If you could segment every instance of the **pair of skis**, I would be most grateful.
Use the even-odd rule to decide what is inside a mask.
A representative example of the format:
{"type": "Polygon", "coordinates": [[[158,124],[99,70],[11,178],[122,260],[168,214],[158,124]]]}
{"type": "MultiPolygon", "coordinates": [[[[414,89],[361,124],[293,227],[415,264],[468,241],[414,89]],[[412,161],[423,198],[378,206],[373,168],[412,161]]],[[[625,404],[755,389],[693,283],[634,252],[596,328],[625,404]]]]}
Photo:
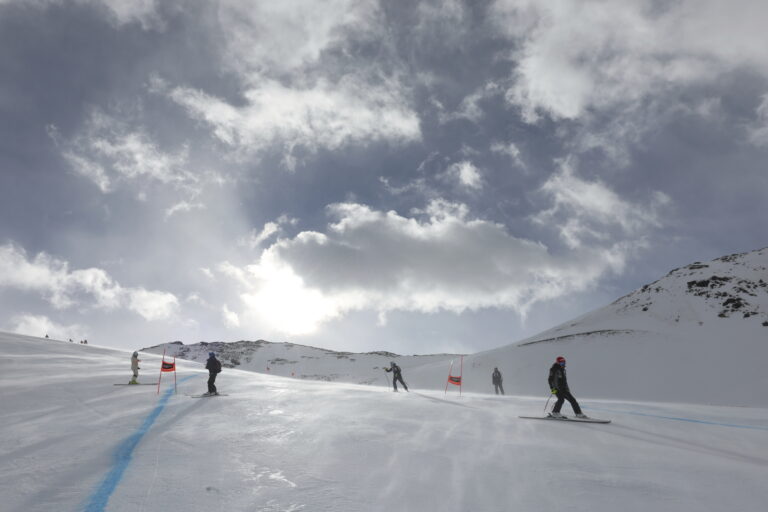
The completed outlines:
{"type": "Polygon", "coordinates": [[[606,424],[611,423],[611,420],[607,420],[591,418],[583,418],[563,416],[556,416],[549,415],[545,416],[519,416],[519,418],[528,419],[548,420],[570,422],[591,423],[595,423],[606,424]]]}

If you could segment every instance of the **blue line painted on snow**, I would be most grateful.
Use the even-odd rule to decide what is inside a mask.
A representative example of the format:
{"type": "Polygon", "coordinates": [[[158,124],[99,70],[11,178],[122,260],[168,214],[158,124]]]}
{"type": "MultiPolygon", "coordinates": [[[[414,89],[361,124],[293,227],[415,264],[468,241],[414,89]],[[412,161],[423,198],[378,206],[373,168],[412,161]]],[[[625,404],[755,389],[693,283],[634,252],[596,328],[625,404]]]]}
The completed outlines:
{"type": "Polygon", "coordinates": [[[659,415],[632,411],[626,411],[596,407],[591,407],[584,407],[592,410],[608,412],[615,412],[625,414],[663,419],[677,421],[701,424],[743,429],[760,430],[768,431],[768,426],[745,425],[724,423],[705,420],[659,415]]]}
{"type": "MultiPolygon", "coordinates": [[[[83,512],[103,512],[112,494],[122,478],[131,461],[132,453],[143,437],[149,430],[166,405],[173,393],[175,388],[169,388],[162,396],[154,410],[149,414],[137,431],[119,445],[115,454],[113,466],[99,486],[90,497],[83,512]]],[[[179,382],[183,382],[197,375],[193,375],[181,379],[179,382]]]]}

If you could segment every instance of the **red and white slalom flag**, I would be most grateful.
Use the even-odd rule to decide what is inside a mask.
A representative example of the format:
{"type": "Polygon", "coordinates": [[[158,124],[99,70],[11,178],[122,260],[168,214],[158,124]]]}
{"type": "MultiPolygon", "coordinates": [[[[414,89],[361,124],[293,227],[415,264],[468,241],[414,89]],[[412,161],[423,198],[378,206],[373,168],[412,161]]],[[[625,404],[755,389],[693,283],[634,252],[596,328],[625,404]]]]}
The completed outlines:
{"type": "Polygon", "coordinates": [[[462,381],[462,377],[460,376],[449,376],[448,379],[448,383],[460,386],[462,381]]]}
{"type": "Polygon", "coordinates": [[[445,389],[445,393],[447,394],[448,385],[451,384],[459,386],[459,391],[461,396],[461,391],[463,371],[463,356],[461,356],[460,371],[460,375],[456,376],[452,375],[453,359],[451,362],[445,389]]]}

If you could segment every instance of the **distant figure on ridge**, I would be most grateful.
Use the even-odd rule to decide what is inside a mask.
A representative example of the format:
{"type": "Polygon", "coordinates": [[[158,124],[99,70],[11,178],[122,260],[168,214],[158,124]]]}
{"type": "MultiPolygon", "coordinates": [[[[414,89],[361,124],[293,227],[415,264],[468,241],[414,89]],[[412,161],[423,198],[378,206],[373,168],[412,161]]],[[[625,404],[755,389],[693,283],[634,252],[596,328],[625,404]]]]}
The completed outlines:
{"type": "Polygon", "coordinates": [[[398,392],[397,382],[400,381],[406,391],[408,391],[408,388],[402,377],[401,370],[399,366],[395,362],[391,362],[390,368],[383,368],[387,372],[392,372],[393,374],[392,383],[393,381],[394,392],[398,392]]]}
{"type": "Polygon", "coordinates": [[[492,375],[492,382],[495,388],[495,393],[497,396],[500,392],[504,396],[504,391],[502,383],[503,378],[501,373],[496,366],[492,375]]]}
{"type": "Polygon", "coordinates": [[[131,361],[131,369],[133,373],[133,377],[129,384],[138,384],[137,380],[138,376],[138,371],[140,368],[138,365],[140,361],[138,358],[138,352],[136,351],[132,354],[131,361]]]}
{"type": "Polygon", "coordinates": [[[556,362],[550,368],[548,380],[551,391],[551,393],[557,396],[557,400],[550,415],[552,417],[559,418],[563,416],[560,411],[565,399],[569,401],[577,418],[588,418],[582,412],[580,407],[574,396],[571,394],[568,386],[565,367],[567,361],[561,356],[556,358],[556,362]]]}
{"type": "Polygon", "coordinates": [[[217,374],[221,372],[222,368],[220,361],[215,357],[215,352],[209,352],[209,357],[206,364],[206,368],[209,372],[209,378],[207,383],[208,387],[208,392],[203,394],[205,396],[214,395],[218,395],[217,389],[214,383],[216,378],[217,374]]]}

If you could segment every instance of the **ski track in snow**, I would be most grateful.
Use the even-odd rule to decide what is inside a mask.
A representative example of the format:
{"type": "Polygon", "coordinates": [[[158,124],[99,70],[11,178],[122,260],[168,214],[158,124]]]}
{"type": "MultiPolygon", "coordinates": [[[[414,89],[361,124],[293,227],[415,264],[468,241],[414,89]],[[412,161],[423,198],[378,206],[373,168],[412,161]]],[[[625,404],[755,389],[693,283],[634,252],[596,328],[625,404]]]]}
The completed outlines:
{"type": "MultiPolygon", "coordinates": [[[[164,389],[165,406],[149,421],[159,405],[155,389],[149,386],[124,387],[111,385],[128,374],[129,353],[0,334],[0,347],[15,363],[3,367],[4,387],[0,445],[0,500],[6,512],[83,511],[115,467],[114,451],[143,428],[103,509],[108,512],[164,510],[276,512],[319,511],[479,511],[488,512],[565,510],[590,512],[762,510],[768,495],[764,482],[768,467],[768,410],[761,408],[584,400],[585,409],[615,422],[609,425],[526,421],[516,416],[541,414],[545,399],[422,390],[392,393],[388,388],[302,381],[225,369],[216,385],[231,396],[198,401],[183,395],[203,390],[205,373],[198,364],[179,361],[179,394],[164,389]]],[[[144,355],[146,369],[157,365],[152,356],[144,355]]],[[[140,380],[156,376],[143,370],[140,380]]]]}

